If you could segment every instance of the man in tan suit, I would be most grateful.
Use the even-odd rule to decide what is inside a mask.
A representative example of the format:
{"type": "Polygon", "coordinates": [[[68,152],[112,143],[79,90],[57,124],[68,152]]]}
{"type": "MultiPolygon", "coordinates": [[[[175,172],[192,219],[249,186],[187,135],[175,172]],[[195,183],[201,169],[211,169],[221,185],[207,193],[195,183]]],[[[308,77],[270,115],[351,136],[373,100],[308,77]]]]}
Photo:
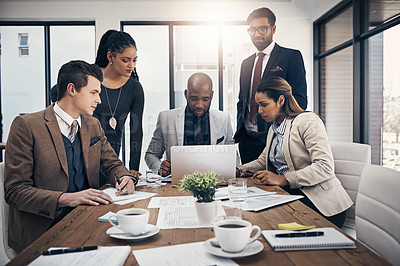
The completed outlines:
{"type": "Polygon", "coordinates": [[[58,102],[39,112],[16,117],[13,122],[9,134],[5,156],[5,199],[10,206],[9,221],[9,245],[17,251],[21,251],[67,214],[74,207],[81,204],[90,205],[108,204],[112,203],[111,197],[99,190],[99,171],[101,170],[117,188],[117,195],[133,193],[135,180],[124,166],[108,143],[98,120],[92,117],[93,112],[100,102],[100,83],[103,78],[101,70],[95,65],[91,65],[83,61],[72,61],[62,66],[58,74],[58,102]],[[120,176],[120,184],[116,184],[115,176],[120,176]]]}

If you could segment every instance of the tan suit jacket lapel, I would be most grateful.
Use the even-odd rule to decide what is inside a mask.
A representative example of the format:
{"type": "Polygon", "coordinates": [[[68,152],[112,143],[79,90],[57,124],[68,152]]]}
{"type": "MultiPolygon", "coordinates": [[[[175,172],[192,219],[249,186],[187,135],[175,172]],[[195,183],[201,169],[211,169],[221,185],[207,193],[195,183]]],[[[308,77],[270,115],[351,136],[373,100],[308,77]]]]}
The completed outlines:
{"type": "Polygon", "coordinates": [[[49,130],[59,161],[66,175],[68,176],[68,165],[65,150],[65,148],[62,136],[53,108],[53,104],[45,110],[44,117],[46,121],[46,125],[49,130]]]}
{"type": "Polygon", "coordinates": [[[178,146],[183,146],[184,138],[184,126],[185,112],[185,108],[181,108],[180,112],[178,113],[177,114],[175,118],[175,129],[177,133],[178,146]]]}

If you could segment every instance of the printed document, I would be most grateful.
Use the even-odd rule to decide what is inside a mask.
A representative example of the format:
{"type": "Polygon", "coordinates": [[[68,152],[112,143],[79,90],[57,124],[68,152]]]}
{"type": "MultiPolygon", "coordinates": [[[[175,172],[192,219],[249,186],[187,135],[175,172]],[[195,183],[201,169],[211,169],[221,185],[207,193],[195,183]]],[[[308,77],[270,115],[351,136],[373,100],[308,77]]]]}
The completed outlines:
{"type": "Polygon", "coordinates": [[[151,266],[155,265],[160,266],[168,266],[172,265],[177,266],[184,266],[188,265],[195,266],[214,265],[223,266],[239,265],[230,259],[216,256],[210,254],[202,248],[204,242],[194,242],[196,243],[183,244],[163,247],[147,249],[137,250],[133,250],[132,252],[136,259],[138,264],[142,266],[151,266]]]}
{"type": "Polygon", "coordinates": [[[132,194],[123,195],[117,196],[114,194],[118,191],[116,190],[118,189],[110,187],[105,189],[102,191],[106,193],[113,199],[114,203],[114,204],[121,205],[122,205],[136,201],[149,198],[154,196],[158,194],[154,193],[152,193],[146,192],[136,191],[132,194]]]}
{"type": "Polygon", "coordinates": [[[36,259],[29,265],[34,266],[52,265],[57,266],[68,266],[97,265],[118,266],[123,265],[126,259],[129,255],[131,250],[131,246],[109,246],[105,247],[101,246],[96,250],[87,251],[44,256],[42,255],[36,259]]]}
{"type": "MultiPolygon", "coordinates": [[[[273,195],[269,195],[261,197],[249,198],[244,202],[242,204],[242,210],[247,211],[258,211],[289,202],[303,198],[303,196],[295,195],[282,195],[277,194],[273,195]]],[[[223,200],[222,205],[228,207],[233,207],[237,206],[238,203],[230,201],[224,201],[223,200]]]]}
{"type": "MultiPolygon", "coordinates": [[[[263,190],[257,187],[247,187],[247,197],[256,197],[274,194],[276,194],[276,192],[271,192],[263,190]]],[[[215,200],[222,200],[229,199],[229,191],[228,187],[224,187],[222,188],[218,188],[216,191],[215,196],[215,200]]]]}
{"type": "Polygon", "coordinates": [[[150,201],[149,206],[148,204],[147,208],[158,208],[168,206],[194,206],[195,198],[196,197],[190,196],[177,196],[173,197],[153,197],[150,201]]]}

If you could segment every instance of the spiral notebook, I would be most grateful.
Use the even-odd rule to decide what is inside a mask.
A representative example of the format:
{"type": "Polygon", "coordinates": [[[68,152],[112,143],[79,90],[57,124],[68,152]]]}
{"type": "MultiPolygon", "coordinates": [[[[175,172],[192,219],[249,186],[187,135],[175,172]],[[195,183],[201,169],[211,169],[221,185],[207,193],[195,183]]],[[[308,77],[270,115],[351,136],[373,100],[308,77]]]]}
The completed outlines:
{"type": "Polygon", "coordinates": [[[301,232],[306,232],[321,231],[325,234],[321,236],[295,237],[285,237],[283,238],[275,237],[276,234],[287,233],[293,233],[293,231],[283,230],[263,230],[262,233],[265,238],[271,246],[275,251],[284,251],[307,250],[330,249],[349,249],[356,248],[354,241],[353,241],[344,235],[340,232],[333,228],[314,228],[316,229],[311,229],[301,232]]]}

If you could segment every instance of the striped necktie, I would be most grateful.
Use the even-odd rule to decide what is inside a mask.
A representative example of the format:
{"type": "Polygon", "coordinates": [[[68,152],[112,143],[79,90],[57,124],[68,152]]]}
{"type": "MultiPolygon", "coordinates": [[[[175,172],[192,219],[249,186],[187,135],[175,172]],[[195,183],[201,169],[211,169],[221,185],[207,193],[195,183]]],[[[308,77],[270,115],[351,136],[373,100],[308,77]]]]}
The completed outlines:
{"type": "Polygon", "coordinates": [[[78,122],[75,120],[74,120],[71,125],[71,129],[68,137],[72,144],[74,142],[76,135],[76,134],[78,130],[78,122]]]}

